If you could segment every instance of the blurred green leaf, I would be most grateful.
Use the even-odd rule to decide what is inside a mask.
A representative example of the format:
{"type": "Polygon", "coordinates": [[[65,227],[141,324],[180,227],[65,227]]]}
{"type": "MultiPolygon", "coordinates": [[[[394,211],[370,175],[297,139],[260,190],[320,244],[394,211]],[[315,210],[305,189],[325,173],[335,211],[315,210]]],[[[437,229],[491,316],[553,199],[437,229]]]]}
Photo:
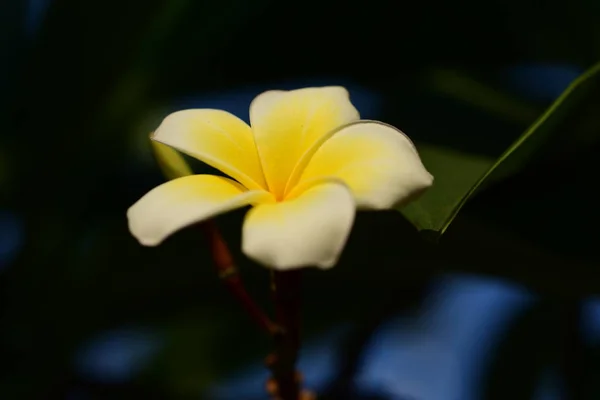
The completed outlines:
{"type": "Polygon", "coordinates": [[[427,73],[425,80],[425,85],[435,92],[446,95],[461,101],[479,109],[487,113],[496,115],[506,120],[524,124],[530,124],[539,114],[540,110],[528,103],[491,85],[477,79],[463,72],[457,70],[439,69],[434,69],[427,73]]]}
{"type": "Polygon", "coordinates": [[[533,157],[538,155],[542,147],[550,138],[558,138],[566,132],[561,128],[565,120],[597,96],[600,79],[600,62],[572,82],[556,101],[496,160],[485,158],[470,154],[463,154],[442,148],[425,145],[418,146],[425,165],[435,178],[434,186],[419,199],[400,210],[407,219],[421,231],[432,238],[437,238],[443,234],[465,204],[481,187],[517,172],[529,163],[533,157]]]}
{"type": "Polygon", "coordinates": [[[152,147],[155,157],[160,168],[165,177],[169,180],[174,179],[192,174],[192,170],[185,160],[182,155],[175,150],[161,143],[151,140],[152,147]]]}
{"type": "Polygon", "coordinates": [[[200,393],[221,376],[226,369],[220,363],[229,364],[229,370],[239,366],[240,360],[235,358],[224,360],[220,358],[224,344],[220,338],[230,330],[237,328],[236,324],[237,314],[224,316],[217,316],[214,311],[199,310],[195,315],[180,315],[170,321],[162,322],[167,324],[165,331],[167,342],[162,359],[156,367],[154,379],[163,380],[170,392],[174,392],[182,396],[191,397],[200,393]]]}

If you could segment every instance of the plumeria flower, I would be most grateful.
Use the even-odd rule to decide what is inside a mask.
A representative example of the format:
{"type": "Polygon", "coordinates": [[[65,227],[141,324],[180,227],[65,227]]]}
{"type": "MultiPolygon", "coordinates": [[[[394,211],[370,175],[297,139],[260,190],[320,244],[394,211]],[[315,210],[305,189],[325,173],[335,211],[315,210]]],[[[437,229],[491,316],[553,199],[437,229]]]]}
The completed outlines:
{"type": "Polygon", "coordinates": [[[231,178],[209,175],[188,175],[167,182],[151,190],[128,210],[129,229],[142,245],[155,246],[178,230],[237,208],[252,206],[243,223],[242,250],[250,258],[265,266],[280,270],[312,266],[328,269],[336,263],[350,232],[356,209],[381,210],[404,204],[432,185],[433,178],[424,167],[412,142],[401,132],[393,127],[377,121],[361,120],[344,87],[323,87],[284,91],[268,91],[257,96],[250,105],[250,126],[230,113],[212,109],[190,109],[169,114],[154,133],[152,139],[197,159],[221,171],[231,178]]]}

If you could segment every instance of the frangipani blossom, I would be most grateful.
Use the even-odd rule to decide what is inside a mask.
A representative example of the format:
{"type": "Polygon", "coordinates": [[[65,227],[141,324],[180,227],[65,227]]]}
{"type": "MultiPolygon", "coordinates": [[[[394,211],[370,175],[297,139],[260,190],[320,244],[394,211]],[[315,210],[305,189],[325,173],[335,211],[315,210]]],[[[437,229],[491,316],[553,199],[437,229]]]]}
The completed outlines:
{"type": "Polygon", "coordinates": [[[250,126],[230,113],[211,109],[193,109],[176,112],[166,117],[152,136],[152,140],[169,146],[220,170],[231,178],[208,175],[189,175],[172,180],[153,189],[132,206],[127,212],[130,232],[144,245],[154,247],[179,229],[240,207],[252,206],[245,218],[242,235],[242,250],[249,257],[266,266],[281,270],[311,266],[329,268],[336,263],[351,230],[356,209],[385,209],[408,202],[432,184],[433,178],[424,167],[412,142],[399,130],[377,121],[359,120],[359,114],[350,101],[348,92],[343,87],[323,87],[284,91],[268,91],[256,97],[250,105],[250,126]]]}

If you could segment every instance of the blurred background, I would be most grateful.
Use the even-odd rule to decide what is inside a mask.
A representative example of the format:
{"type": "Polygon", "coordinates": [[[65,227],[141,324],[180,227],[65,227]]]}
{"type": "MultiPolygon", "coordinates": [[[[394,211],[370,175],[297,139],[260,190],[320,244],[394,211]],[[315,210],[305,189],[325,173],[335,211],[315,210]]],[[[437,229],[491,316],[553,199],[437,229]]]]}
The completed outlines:
{"type": "MultiPolygon", "coordinates": [[[[196,107],[222,108],[247,120],[250,100],[264,90],[344,84],[363,117],[381,120],[402,128],[422,148],[434,146],[463,154],[465,175],[471,171],[469,161],[496,158],[540,116],[575,78],[600,60],[600,3],[594,0],[557,1],[365,2],[242,0],[211,1],[173,0],[0,0],[0,369],[0,399],[169,399],[250,400],[267,398],[262,388],[268,373],[261,363],[271,346],[225,290],[214,273],[205,243],[194,229],[183,230],[158,248],[142,248],[128,233],[124,211],[151,188],[164,181],[149,147],[148,134],[170,111],[196,107]]],[[[300,365],[308,385],[326,399],[447,400],[512,399],[600,399],[600,299],[598,180],[600,86],[590,81],[589,95],[572,106],[535,162],[478,194],[464,209],[438,244],[426,241],[398,211],[360,214],[340,264],[330,272],[308,271],[305,281],[304,344],[300,365]]],[[[234,252],[249,291],[263,304],[268,304],[269,272],[244,258],[239,251],[242,210],[217,219],[234,252]]],[[[197,162],[195,171],[208,169],[197,162]]]]}

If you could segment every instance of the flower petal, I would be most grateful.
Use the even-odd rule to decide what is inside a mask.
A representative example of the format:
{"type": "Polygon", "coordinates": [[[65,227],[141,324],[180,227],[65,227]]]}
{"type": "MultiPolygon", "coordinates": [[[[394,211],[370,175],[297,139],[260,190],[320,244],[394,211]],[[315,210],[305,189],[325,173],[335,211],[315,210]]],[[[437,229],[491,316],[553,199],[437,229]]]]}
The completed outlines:
{"type": "Polygon", "coordinates": [[[246,217],[243,227],[242,249],[247,256],[266,266],[281,270],[312,266],[323,268],[332,267],[337,261],[352,227],[355,211],[354,201],[348,188],[340,182],[329,181],[311,187],[293,200],[269,204],[262,204],[250,210],[246,217]]]}
{"type": "Polygon", "coordinates": [[[155,246],[159,244],[167,237],[178,230],[214,216],[246,205],[273,201],[273,196],[263,190],[248,191],[240,184],[230,179],[211,175],[192,175],[169,181],[153,189],[127,210],[130,233],[142,244],[148,246],[155,246]]]}
{"type": "Polygon", "coordinates": [[[232,177],[249,189],[266,189],[266,184],[251,129],[245,122],[225,111],[208,109],[192,109],[175,112],[166,117],[152,136],[153,140],[167,145],[198,159],[232,177]]]}
{"type": "Polygon", "coordinates": [[[256,97],[250,105],[250,118],[255,140],[265,176],[269,189],[278,199],[282,199],[288,179],[307,150],[312,148],[314,143],[339,126],[358,120],[359,114],[349,100],[349,95],[346,89],[342,87],[324,87],[320,88],[307,88],[289,91],[268,91],[256,97]]]}
{"type": "Polygon", "coordinates": [[[348,185],[355,197],[358,208],[369,209],[384,209],[406,203],[432,185],[433,178],[424,167],[412,142],[398,129],[378,121],[359,121],[341,128],[318,148],[304,170],[298,183],[285,198],[292,198],[302,192],[305,187],[312,185],[315,180],[331,177],[339,179],[348,185]]]}

